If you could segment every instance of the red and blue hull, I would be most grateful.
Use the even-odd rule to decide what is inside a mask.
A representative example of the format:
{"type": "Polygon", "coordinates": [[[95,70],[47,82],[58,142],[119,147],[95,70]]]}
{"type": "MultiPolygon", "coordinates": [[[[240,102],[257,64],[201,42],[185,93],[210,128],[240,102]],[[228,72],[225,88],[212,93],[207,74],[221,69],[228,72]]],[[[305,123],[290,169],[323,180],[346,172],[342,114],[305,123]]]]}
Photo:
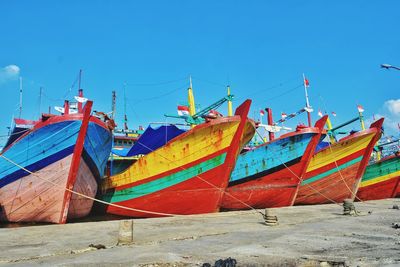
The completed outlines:
{"type": "Polygon", "coordinates": [[[268,208],[288,206],[292,205],[296,196],[299,185],[314,150],[321,137],[321,132],[327,118],[325,117],[317,122],[315,128],[305,128],[289,134],[248,151],[239,155],[235,168],[231,175],[228,187],[227,187],[221,204],[221,208],[227,210],[237,210],[253,208],[268,208]]]}
{"type": "Polygon", "coordinates": [[[53,116],[44,121],[38,122],[35,127],[27,132],[12,143],[2,152],[0,160],[0,219],[4,221],[17,222],[41,222],[64,223],[69,219],[85,216],[89,213],[94,201],[72,193],[66,189],[75,191],[89,197],[95,197],[97,190],[97,180],[103,176],[105,167],[111,148],[111,132],[102,121],[94,117],[90,117],[90,106],[88,113],[71,115],[53,116]]]}

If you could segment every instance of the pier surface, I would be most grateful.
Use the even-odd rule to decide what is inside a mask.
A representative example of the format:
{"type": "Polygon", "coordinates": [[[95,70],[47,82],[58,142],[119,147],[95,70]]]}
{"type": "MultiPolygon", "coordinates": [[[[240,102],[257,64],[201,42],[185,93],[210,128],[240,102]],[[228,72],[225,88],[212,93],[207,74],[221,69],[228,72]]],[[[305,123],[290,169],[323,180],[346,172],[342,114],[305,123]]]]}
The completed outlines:
{"type": "Polygon", "coordinates": [[[389,199],[355,204],[360,216],[344,216],[342,207],[336,204],[292,207],[272,209],[273,214],[278,216],[279,224],[275,226],[266,226],[261,215],[253,211],[225,212],[214,214],[167,218],[145,219],[136,219],[133,223],[133,243],[129,245],[117,246],[120,221],[110,221],[73,223],[63,225],[49,225],[12,228],[0,228],[0,266],[169,266],[201,266],[205,263],[210,263],[212,267],[217,259],[235,258],[238,266],[400,266],[400,229],[395,229],[392,224],[400,222],[400,210],[392,209],[393,205],[400,205],[400,199],[389,199]]]}

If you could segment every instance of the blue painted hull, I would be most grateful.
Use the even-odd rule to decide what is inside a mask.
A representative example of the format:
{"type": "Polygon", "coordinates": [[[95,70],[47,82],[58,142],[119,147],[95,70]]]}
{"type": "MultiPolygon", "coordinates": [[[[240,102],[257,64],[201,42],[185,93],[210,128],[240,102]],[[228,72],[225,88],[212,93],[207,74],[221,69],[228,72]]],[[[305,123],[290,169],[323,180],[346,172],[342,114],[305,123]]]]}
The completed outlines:
{"type": "MultiPolygon", "coordinates": [[[[82,120],[60,120],[31,131],[26,135],[12,143],[2,154],[4,157],[32,172],[42,174],[35,176],[3,158],[0,158],[0,220],[10,220],[10,202],[14,202],[13,198],[5,191],[15,190],[16,198],[25,203],[20,209],[24,210],[29,202],[29,198],[36,199],[41,197],[45,199],[45,194],[56,188],[61,196],[64,195],[62,188],[66,186],[65,182],[69,172],[69,166],[82,124],[82,120]],[[58,164],[66,170],[56,174],[47,173],[58,164]],[[36,193],[30,191],[36,190],[35,186],[40,187],[36,193]],[[31,185],[31,188],[25,184],[28,180],[31,185]],[[25,188],[23,193],[18,187],[25,188]],[[49,183],[47,179],[54,181],[49,183]],[[46,186],[49,189],[42,189],[46,186]],[[55,180],[57,185],[53,184],[55,180]]],[[[84,167],[80,166],[80,171],[85,173],[78,173],[78,175],[90,177],[89,179],[99,179],[104,175],[104,171],[111,148],[111,132],[107,129],[96,123],[90,121],[88,127],[85,138],[82,156],[84,167]]],[[[51,219],[44,219],[38,215],[36,217],[26,212],[26,218],[23,213],[19,215],[18,221],[43,221],[58,222],[51,219]]],[[[97,184],[95,180],[91,184],[90,189],[95,192],[97,189],[97,184]]],[[[43,200],[43,208],[48,206],[54,209],[49,203],[43,200]]],[[[31,209],[41,210],[37,205],[31,209]]],[[[45,213],[44,208],[40,212],[45,213]]]]}
{"type": "Polygon", "coordinates": [[[261,177],[280,169],[285,168],[284,164],[289,165],[299,161],[303,155],[314,134],[309,133],[309,134],[296,135],[291,137],[281,139],[258,147],[254,149],[239,155],[236,165],[232,173],[229,183],[230,186],[261,177]]]}
{"type": "Polygon", "coordinates": [[[288,206],[293,204],[300,182],[302,174],[305,170],[317,142],[318,132],[308,132],[296,134],[269,142],[254,149],[240,154],[230,178],[229,184],[225,192],[221,205],[221,209],[232,210],[249,209],[250,207],[257,208],[266,208],[288,206]]]}

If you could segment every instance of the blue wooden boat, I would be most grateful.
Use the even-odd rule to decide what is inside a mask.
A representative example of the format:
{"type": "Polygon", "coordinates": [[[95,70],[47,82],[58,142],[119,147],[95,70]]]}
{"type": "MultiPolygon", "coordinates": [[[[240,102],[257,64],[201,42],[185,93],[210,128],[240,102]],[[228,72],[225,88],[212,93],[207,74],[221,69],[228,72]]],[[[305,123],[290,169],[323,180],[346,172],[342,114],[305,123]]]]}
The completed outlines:
{"type": "Polygon", "coordinates": [[[110,126],[114,123],[106,122],[97,117],[91,115],[92,102],[88,101],[84,107],[79,102],[77,112],[71,115],[68,101],[66,101],[62,115],[43,114],[41,119],[34,124],[33,128],[26,131],[17,139],[11,142],[4,149],[0,155],[0,220],[14,222],[41,222],[64,223],[69,219],[85,216],[90,212],[94,201],[82,195],[94,198],[97,191],[97,180],[104,176],[104,171],[111,149],[112,138],[110,126]]]}

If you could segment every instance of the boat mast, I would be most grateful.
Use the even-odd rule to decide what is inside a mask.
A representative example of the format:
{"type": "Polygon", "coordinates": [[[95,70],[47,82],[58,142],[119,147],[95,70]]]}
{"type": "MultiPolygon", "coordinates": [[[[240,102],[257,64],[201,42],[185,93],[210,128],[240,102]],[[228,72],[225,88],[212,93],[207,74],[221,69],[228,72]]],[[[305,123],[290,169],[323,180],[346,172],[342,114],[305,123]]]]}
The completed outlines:
{"type": "MultiPolygon", "coordinates": [[[[83,97],[83,90],[81,88],[81,82],[82,70],[81,68],[79,72],[78,87],[78,95],[79,97],[83,97]]],[[[82,111],[82,104],[79,100],[78,102],[78,112],[81,113],[82,111]]]]}
{"type": "MultiPolygon", "coordinates": [[[[273,118],[272,109],[270,108],[266,108],[267,116],[267,124],[272,126],[274,125],[273,118]]],[[[274,133],[272,131],[268,131],[269,139],[269,141],[273,141],[275,138],[274,133]]],[[[265,140],[264,141],[265,143],[265,140]]]]}
{"type": "Polygon", "coordinates": [[[361,126],[361,130],[365,130],[365,126],[363,116],[363,110],[359,108],[358,109],[360,122],[361,126]]]}
{"type": "Polygon", "coordinates": [[[192,85],[192,79],[190,75],[189,79],[190,85],[189,83],[188,94],[189,111],[190,116],[192,116],[196,114],[195,103],[193,92],[192,85]]]}
{"type": "Polygon", "coordinates": [[[20,93],[19,108],[19,118],[21,118],[22,110],[22,92],[23,94],[22,87],[22,77],[20,77],[20,93]]]}
{"type": "MultiPolygon", "coordinates": [[[[228,116],[233,116],[232,101],[230,100],[228,100],[228,116]]],[[[227,88],[227,92],[228,98],[231,94],[230,91],[230,87],[228,84],[227,88]]]]}
{"type": "Polygon", "coordinates": [[[308,80],[307,82],[304,72],[303,74],[303,80],[305,92],[306,102],[306,106],[308,110],[307,109],[308,121],[308,126],[310,127],[312,126],[311,115],[311,107],[309,101],[308,93],[307,89],[308,85],[308,80]]]}

